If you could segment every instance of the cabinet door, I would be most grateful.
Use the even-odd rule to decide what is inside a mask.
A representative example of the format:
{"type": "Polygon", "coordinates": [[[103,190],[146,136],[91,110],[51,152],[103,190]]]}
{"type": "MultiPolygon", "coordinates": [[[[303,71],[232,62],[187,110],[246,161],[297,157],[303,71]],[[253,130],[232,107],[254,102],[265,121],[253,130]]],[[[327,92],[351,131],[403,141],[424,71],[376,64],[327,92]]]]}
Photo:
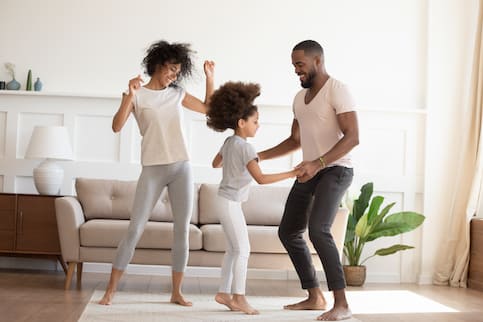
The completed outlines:
{"type": "Polygon", "coordinates": [[[479,218],[475,218],[471,220],[470,249],[470,256],[468,278],[468,287],[471,288],[483,291],[483,219],[479,218]]]}
{"type": "Polygon", "coordinates": [[[18,195],[17,214],[17,227],[16,252],[24,252],[44,254],[60,254],[60,248],[55,211],[55,196],[18,195]]]}
{"type": "Polygon", "coordinates": [[[15,248],[15,219],[16,199],[16,195],[1,194],[0,197],[0,251],[13,251],[15,248]]]}

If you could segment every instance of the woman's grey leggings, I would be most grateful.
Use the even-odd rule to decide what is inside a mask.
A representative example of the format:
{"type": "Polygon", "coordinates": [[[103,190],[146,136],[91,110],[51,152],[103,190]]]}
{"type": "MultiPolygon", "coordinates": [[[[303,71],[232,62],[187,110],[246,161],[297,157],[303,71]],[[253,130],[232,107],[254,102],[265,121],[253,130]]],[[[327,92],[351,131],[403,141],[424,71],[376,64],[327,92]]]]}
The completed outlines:
{"type": "Polygon", "coordinates": [[[174,234],[172,253],[172,270],[176,272],[184,272],[188,261],[189,245],[189,223],[191,219],[193,200],[193,182],[191,169],[188,161],[181,161],[172,164],[148,166],[143,166],[141,174],[138,181],[129,225],[127,234],[120,243],[118,247],[116,256],[113,262],[113,268],[120,270],[125,270],[132,258],[137,244],[143,232],[152,211],[164,188],[167,187],[172,210],[173,214],[174,234]]]}

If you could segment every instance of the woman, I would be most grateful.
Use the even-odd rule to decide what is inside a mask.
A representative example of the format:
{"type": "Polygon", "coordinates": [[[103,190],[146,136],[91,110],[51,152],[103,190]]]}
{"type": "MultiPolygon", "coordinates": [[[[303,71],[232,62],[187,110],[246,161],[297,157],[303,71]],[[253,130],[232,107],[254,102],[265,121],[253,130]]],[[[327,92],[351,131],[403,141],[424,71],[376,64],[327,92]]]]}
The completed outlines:
{"type": "Polygon", "coordinates": [[[150,79],[146,85],[141,86],[143,81],[140,76],[130,80],[128,92],[123,94],[120,106],[113,119],[112,127],[114,132],[119,132],[126,122],[130,114],[134,114],[142,136],[141,153],[142,171],[138,180],[128,232],[119,245],[113,264],[109,283],[100,304],[110,305],[120,279],[132,257],[137,243],[143,232],[152,210],[163,189],[167,187],[173,213],[174,235],[172,254],[172,287],[171,302],[185,306],[193,305],[184,298],[181,292],[181,285],[188,258],[188,242],[189,224],[192,212],[193,190],[193,181],[182,124],[182,107],[201,113],[206,113],[207,104],[214,89],[214,62],[205,60],[204,69],[206,80],[206,94],[204,102],[187,93],[176,83],[183,78],[191,75],[193,66],[191,56],[193,52],[188,44],[170,43],[160,40],[150,46],[143,61],[143,65],[150,79]]]}

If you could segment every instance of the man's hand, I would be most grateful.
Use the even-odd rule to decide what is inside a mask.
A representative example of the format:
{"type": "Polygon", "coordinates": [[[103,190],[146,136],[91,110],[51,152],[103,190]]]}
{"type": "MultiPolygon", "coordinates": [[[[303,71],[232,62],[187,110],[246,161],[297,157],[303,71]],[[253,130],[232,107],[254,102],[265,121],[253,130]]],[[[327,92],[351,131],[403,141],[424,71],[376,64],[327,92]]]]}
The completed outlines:
{"type": "Polygon", "coordinates": [[[322,166],[319,160],[317,159],[318,160],[310,161],[304,161],[302,162],[298,165],[296,167],[299,171],[298,170],[297,180],[302,183],[306,182],[312,178],[317,174],[317,172],[321,170],[322,166]]]}

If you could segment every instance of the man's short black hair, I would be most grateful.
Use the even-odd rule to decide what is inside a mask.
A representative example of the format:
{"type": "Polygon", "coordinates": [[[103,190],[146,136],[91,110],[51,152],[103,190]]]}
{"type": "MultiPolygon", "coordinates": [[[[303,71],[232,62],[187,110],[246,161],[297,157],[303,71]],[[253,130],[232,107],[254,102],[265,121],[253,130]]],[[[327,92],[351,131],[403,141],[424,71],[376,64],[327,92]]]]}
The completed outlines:
{"type": "Polygon", "coordinates": [[[298,50],[302,50],[306,53],[310,53],[315,54],[322,56],[324,54],[322,46],[317,42],[313,40],[304,40],[296,45],[293,49],[293,51],[298,50]]]}

